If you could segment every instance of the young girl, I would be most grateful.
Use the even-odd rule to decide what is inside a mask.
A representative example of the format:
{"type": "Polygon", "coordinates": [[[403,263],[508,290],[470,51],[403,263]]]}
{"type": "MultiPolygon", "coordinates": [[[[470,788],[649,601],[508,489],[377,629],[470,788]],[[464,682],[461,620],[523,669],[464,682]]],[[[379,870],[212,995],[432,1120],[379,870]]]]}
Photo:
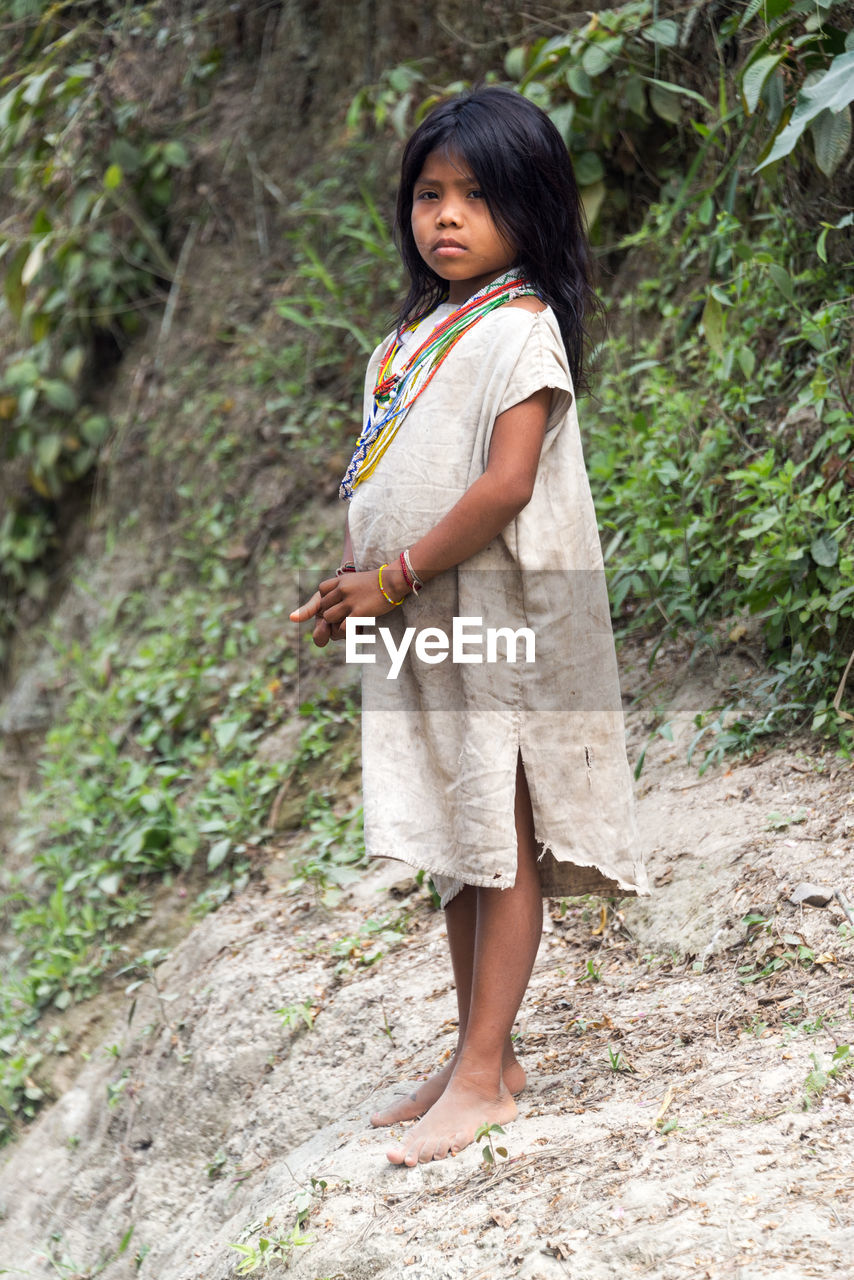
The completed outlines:
{"type": "Polygon", "coordinates": [[[526,1077],[509,1037],[533,967],[542,930],[542,897],[592,892],[645,893],[647,885],[637,847],[616,664],[598,534],[581,451],[573,387],[581,387],[585,323],[595,305],[579,198],[566,148],[546,114],[513,91],[486,87],[439,104],[414,133],[404,152],[397,210],[397,240],[411,281],[396,330],[372,355],[366,378],[365,426],[341,486],[350,508],[342,565],[291,618],[301,622],[313,617],[316,644],[370,630],[364,619],[381,620],[363,674],[363,778],[366,845],[372,855],[402,859],[430,873],[444,906],[459,1012],[459,1037],[454,1057],[427,1081],[371,1118],[378,1127],[421,1117],[388,1152],[389,1161],[410,1166],[456,1153],[472,1141],[480,1124],[511,1121],[526,1077]],[[379,660],[389,646],[405,657],[391,666],[379,660]],[[454,625],[465,628],[467,640],[454,651],[454,625]]]}

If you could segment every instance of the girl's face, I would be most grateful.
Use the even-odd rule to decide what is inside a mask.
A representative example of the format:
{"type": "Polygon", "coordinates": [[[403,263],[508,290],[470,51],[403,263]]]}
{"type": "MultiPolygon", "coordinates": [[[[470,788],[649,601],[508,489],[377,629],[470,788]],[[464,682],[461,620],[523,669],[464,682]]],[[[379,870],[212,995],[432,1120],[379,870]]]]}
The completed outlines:
{"type": "Polygon", "coordinates": [[[516,248],[498,231],[485,199],[463,158],[436,150],[428,155],[423,168],[414,185],[411,224],[416,246],[425,263],[441,278],[449,282],[449,301],[458,306],[513,265],[517,256],[516,248]]]}

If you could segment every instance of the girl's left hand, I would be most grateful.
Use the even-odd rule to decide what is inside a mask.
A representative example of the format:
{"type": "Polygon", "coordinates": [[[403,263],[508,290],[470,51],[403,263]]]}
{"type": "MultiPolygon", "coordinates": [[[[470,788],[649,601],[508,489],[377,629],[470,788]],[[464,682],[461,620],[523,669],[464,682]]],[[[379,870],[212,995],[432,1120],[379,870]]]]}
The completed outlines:
{"type": "Polygon", "coordinates": [[[337,584],[338,578],[325,580],[307,602],[289,614],[290,620],[296,622],[304,622],[313,617],[316,619],[312,635],[314,643],[319,647],[325,647],[329,640],[340,638],[340,634],[336,635],[335,631],[340,629],[333,629],[323,616],[324,600],[333,584],[337,584]]]}

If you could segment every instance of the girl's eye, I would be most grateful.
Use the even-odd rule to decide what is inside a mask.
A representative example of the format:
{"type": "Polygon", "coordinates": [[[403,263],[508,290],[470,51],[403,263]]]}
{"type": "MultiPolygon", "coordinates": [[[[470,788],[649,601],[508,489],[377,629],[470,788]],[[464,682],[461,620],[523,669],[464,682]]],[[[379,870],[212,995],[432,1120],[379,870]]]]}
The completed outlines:
{"type": "Polygon", "coordinates": [[[419,200],[432,199],[436,198],[436,193],[432,191],[423,191],[418,194],[416,198],[419,200]]]}
{"type": "Polygon", "coordinates": [[[470,196],[479,199],[483,199],[484,197],[483,192],[479,189],[472,189],[469,193],[470,196]]]}

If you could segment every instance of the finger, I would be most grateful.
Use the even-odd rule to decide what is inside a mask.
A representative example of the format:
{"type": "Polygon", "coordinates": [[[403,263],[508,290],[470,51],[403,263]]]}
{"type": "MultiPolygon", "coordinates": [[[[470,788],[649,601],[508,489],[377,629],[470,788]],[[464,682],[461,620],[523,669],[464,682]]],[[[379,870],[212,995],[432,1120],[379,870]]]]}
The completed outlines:
{"type": "Polygon", "coordinates": [[[297,622],[303,622],[314,616],[320,609],[322,597],[319,589],[312,596],[308,602],[289,614],[290,620],[297,622]]]}
{"type": "Polygon", "coordinates": [[[315,624],[312,637],[314,644],[318,647],[324,647],[328,644],[331,637],[331,629],[329,625],[323,617],[319,616],[315,624]]]}
{"type": "Polygon", "coordinates": [[[322,615],[326,622],[332,627],[343,622],[350,613],[350,607],[344,600],[328,608],[324,607],[322,615]]]}

